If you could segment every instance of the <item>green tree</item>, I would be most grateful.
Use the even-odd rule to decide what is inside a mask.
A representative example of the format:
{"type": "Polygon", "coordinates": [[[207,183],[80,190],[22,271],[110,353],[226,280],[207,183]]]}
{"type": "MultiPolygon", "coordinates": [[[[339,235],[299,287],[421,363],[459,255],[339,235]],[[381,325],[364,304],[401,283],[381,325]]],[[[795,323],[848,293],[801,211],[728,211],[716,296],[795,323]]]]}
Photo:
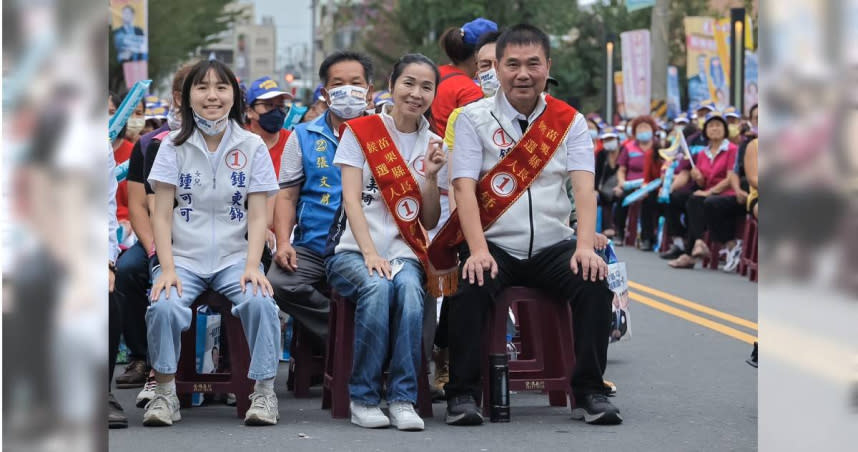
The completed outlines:
{"type": "MultiPolygon", "coordinates": [[[[178,65],[190,59],[198,49],[218,41],[218,34],[229,29],[233,23],[242,17],[242,12],[224,9],[232,0],[148,0],[148,32],[149,48],[148,75],[156,83],[174,72],[178,65]]],[[[116,92],[125,91],[125,82],[121,65],[117,61],[116,52],[111,33],[109,48],[109,81],[110,89],[116,92]]]]}

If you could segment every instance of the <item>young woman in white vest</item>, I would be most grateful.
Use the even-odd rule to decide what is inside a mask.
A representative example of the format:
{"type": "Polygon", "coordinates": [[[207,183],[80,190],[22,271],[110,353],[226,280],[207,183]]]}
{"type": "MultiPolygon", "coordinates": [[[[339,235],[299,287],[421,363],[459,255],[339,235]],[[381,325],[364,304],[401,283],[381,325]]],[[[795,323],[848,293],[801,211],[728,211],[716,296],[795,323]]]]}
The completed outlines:
{"type": "Polygon", "coordinates": [[[351,422],[366,428],[386,427],[391,424],[401,430],[423,430],[424,424],[413,408],[417,400],[417,381],[420,364],[426,274],[422,263],[426,252],[414,243],[424,237],[425,230],[435,227],[440,217],[439,185],[446,189],[446,150],[439,136],[431,132],[424,116],[433,101],[440,76],[434,62],[421,54],[404,55],[395,65],[389,83],[393,104],[387,104],[379,114],[353,120],[344,125],[334,163],[341,168],[343,190],[341,211],[329,237],[328,252],[333,254],[326,263],[329,284],[340,294],[356,303],[353,369],[349,383],[351,422]],[[398,199],[388,198],[391,189],[405,191],[400,182],[386,186],[385,173],[407,168],[402,180],[412,185],[411,192],[398,199]],[[389,355],[390,359],[386,398],[390,408],[390,419],[379,408],[382,396],[382,375],[389,355]],[[367,140],[367,124],[393,142],[378,146],[379,141],[367,140]]]}
{"type": "Polygon", "coordinates": [[[266,146],[260,137],[243,129],[240,124],[243,101],[236,78],[230,69],[219,61],[202,61],[193,67],[182,84],[181,128],[170,133],[162,143],[148,178],[155,191],[153,222],[156,250],[160,265],[154,269],[151,302],[146,314],[150,359],[156,375],[155,397],[147,404],[143,425],[169,425],[181,419],[174,379],[180,352],[181,332],[189,328],[193,314],[189,306],[208,288],[225,295],[233,304],[232,314],[240,318],[250,350],[251,360],[248,377],[256,382],[244,423],[258,425],[274,425],[279,417],[273,386],[280,353],[280,324],[271,286],[264,275],[260,261],[267,230],[266,199],[278,191],[273,165],[266,146]]]}

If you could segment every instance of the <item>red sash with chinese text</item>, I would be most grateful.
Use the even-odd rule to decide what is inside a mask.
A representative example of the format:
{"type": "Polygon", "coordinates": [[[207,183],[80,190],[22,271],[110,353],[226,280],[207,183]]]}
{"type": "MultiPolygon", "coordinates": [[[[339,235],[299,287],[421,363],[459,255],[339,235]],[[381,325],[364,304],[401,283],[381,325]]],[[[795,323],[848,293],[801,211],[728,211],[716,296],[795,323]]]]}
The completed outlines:
{"type": "MultiPolygon", "coordinates": [[[[477,184],[476,193],[481,223],[485,232],[526,191],[554,156],[571,126],[577,112],[574,108],[563,102],[550,96],[546,96],[546,109],[525,132],[518,143],[489,171],[481,177],[477,184]]],[[[439,290],[445,295],[450,295],[456,291],[458,280],[457,248],[464,240],[457,211],[453,210],[448,221],[435,237],[428,251],[431,264],[439,278],[438,282],[439,290]]]]}
{"type": "Polygon", "coordinates": [[[419,221],[422,203],[421,187],[411,174],[406,161],[402,157],[379,115],[371,115],[348,121],[341,126],[340,137],[346,127],[352,131],[360,145],[387,208],[395,220],[401,236],[429,273],[428,246],[428,236],[419,221]]]}

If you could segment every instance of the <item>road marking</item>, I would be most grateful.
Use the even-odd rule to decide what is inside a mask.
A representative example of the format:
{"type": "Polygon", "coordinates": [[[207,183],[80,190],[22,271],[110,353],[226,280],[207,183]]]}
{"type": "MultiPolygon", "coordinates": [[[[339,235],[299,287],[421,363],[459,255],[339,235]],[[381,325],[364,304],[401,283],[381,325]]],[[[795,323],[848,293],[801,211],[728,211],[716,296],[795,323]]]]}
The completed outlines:
{"type": "Polygon", "coordinates": [[[637,293],[631,292],[629,294],[631,299],[639,302],[653,308],[681,318],[688,321],[705,327],[733,338],[747,343],[752,344],[757,341],[757,337],[722,324],[688,312],[637,293]]]}
{"type": "Polygon", "coordinates": [[[732,323],[747,328],[757,331],[758,327],[757,323],[705,306],[647,286],[629,280],[629,288],[645,292],[663,299],[706,314],[732,323]]]}

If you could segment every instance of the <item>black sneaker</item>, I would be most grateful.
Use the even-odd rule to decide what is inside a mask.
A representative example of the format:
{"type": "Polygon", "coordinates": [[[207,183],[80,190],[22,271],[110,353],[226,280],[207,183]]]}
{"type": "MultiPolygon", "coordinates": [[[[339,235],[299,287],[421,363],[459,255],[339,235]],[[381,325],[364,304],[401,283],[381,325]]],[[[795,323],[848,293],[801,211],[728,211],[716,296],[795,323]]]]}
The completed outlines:
{"type": "Polygon", "coordinates": [[[587,424],[608,425],[613,425],[622,423],[622,418],[619,411],[608,399],[606,395],[602,394],[589,394],[575,397],[575,406],[572,410],[572,418],[578,420],[584,420],[587,424]]]}
{"type": "Polygon", "coordinates": [[[660,259],[671,260],[676,259],[684,253],[683,249],[679,248],[677,245],[673,244],[668,251],[659,254],[660,259]]]}
{"type": "Polygon", "coordinates": [[[479,408],[475,402],[474,398],[470,395],[460,395],[447,400],[447,406],[445,422],[450,425],[460,425],[464,426],[473,425],[479,425],[483,423],[483,418],[479,408]]]}
{"type": "Polygon", "coordinates": [[[754,343],[753,349],[750,356],[746,361],[746,363],[747,363],[753,367],[756,368],[758,367],[758,344],[759,343],[755,342],[754,343]]]}

